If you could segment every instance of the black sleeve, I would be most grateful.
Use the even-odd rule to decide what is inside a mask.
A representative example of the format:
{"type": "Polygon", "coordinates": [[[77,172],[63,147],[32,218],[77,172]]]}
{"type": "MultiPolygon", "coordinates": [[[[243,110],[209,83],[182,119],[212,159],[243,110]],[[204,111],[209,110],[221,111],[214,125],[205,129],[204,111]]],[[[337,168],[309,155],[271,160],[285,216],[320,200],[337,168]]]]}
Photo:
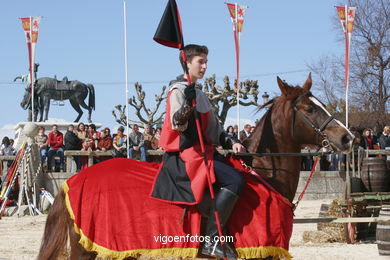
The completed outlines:
{"type": "Polygon", "coordinates": [[[226,132],[222,132],[220,136],[220,143],[224,149],[228,149],[232,148],[233,144],[237,143],[241,143],[240,142],[237,138],[238,137],[228,135],[226,132]]]}

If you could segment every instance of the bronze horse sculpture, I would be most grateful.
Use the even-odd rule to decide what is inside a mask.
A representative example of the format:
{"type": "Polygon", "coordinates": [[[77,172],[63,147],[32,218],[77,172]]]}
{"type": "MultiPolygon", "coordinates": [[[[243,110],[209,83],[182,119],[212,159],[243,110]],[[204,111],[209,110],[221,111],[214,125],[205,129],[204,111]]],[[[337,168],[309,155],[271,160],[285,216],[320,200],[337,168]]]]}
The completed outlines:
{"type": "MultiPolygon", "coordinates": [[[[320,147],[328,146],[339,152],[349,152],[354,138],[350,131],[325,110],[325,106],[310,93],[312,82],[310,74],[303,87],[289,85],[278,78],[276,79],[282,94],[263,106],[269,107],[265,114],[257,124],[254,133],[243,142],[250,153],[299,153],[303,145],[312,144],[320,147]]],[[[75,231],[74,223],[67,209],[66,193],[62,190],[58,195],[48,216],[38,259],[42,260],[55,259],[64,252],[69,236],[70,246],[70,259],[95,259],[98,253],[87,251],[79,242],[81,238],[79,232],[75,231]]],[[[266,157],[254,157],[252,163],[253,170],[258,174],[267,177],[267,182],[282,195],[291,202],[295,195],[299,178],[301,157],[297,156],[289,157],[280,156],[274,157],[264,156],[266,157]]],[[[96,165],[89,168],[92,172],[96,165]]]]}
{"type": "MultiPolygon", "coordinates": [[[[66,76],[61,82],[54,78],[44,77],[37,80],[34,85],[34,100],[40,115],[39,121],[44,121],[48,120],[48,114],[50,106],[50,100],[69,100],[71,105],[78,113],[75,123],[79,121],[83,113],[81,107],[88,110],[88,122],[92,122],[91,117],[92,112],[95,108],[95,91],[92,84],[86,84],[76,80],[74,81],[68,81],[66,76]],[[88,106],[84,101],[89,93],[88,106]]],[[[31,107],[31,94],[30,87],[27,87],[22,101],[21,106],[24,110],[31,107]]],[[[36,109],[34,109],[36,114],[36,109]]]]}

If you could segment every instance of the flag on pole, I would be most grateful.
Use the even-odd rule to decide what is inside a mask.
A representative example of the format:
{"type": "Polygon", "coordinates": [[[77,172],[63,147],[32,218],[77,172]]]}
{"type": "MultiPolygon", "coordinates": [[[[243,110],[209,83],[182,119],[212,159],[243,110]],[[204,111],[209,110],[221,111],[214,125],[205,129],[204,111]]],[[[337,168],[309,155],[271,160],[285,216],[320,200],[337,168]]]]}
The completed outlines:
{"type": "Polygon", "coordinates": [[[342,25],[343,31],[348,33],[352,33],[354,24],[355,15],[356,11],[356,7],[350,7],[340,6],[336,6],[339,18],[342,25]],[[346,13],[347,11],[347,16],[345,15],[346,13]],[[347,23],[347,28],[346,26],[347,23]]]}
{"type": "Polygon", "coordinates": [[[233,31],[238,31],[238,33],[241,33],[244,20],[245,11],[247,7],[247,6],[228,3],[227,2],[227,6],[232,20],[233,26],[233,31]]]}
{"type": "Polygon", "coordinates": [[[356,7],[340,6],[336,6],[337,12],[344,32],[345,38],[345,83],[346,95],[345,99],[346,105],[346,126],[348,127],[348,100],[349,78],[349,59],[350,47],[351,37],[353,29],[356,9],[356,7]]]}
{"type": "Polygon", "coordinates": [[[32,95],[31,99],[32,111],[32,121],[36,121],[34,119],[34,93],[33,89],[35,80],[34,76],[35,52],[36,45],[38,37],[39,24],[40,24],[41,17],[37,16],[39,17],[28,17],[20,18],[22,22],[23,29],[25,33],[28,50],[29,65],[30,77],[30,88],[32,95]]]}
{"type": "Polygon", "coordinates": [[[239,60],[240,40],[240,33],[241,35],[244,19],[245,11],[247,7],[247,6],[228,3],[227,4],[228,10],[230,14],[233,26],[234,39],[235,43],[236,61],[236,78],[235,85],[237,93],[236,92],[237,106],[237,125],[240,129],[240,111],[239,106],[240,108],[239,94],[240,90],[239,79],[239,64],[240,58],[239,60]]]}
{"type": "Polygon", "coordinates": [[[184,43],[179,12],[176,4],[175,0],[169,0],[165,10],[159,24],[153,39],[157,42],[165,46],[180,49],[184,48],[184,43]]]}

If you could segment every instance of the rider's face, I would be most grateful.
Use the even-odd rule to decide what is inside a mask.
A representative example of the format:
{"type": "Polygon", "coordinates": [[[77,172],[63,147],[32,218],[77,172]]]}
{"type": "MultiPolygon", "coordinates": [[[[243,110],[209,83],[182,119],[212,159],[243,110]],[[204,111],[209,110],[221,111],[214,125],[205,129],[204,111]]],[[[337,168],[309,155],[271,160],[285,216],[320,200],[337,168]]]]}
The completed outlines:
{"type": "Polygon", "coordinates": [[[204,75],[207,69],[207,55],[205,54],[201,54],[192,58],[191,62],[187,62],[187,65],[190,77],[192,82],[196,82],[199,79],[203,78],[204,75]]]}

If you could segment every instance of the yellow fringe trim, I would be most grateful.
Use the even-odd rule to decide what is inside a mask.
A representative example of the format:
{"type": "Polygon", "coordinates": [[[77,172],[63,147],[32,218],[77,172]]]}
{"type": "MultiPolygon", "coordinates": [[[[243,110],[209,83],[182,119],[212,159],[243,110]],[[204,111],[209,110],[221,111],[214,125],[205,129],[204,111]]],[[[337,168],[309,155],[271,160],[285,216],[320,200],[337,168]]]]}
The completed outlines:
{"type": "MultiPolygon", "coordinates": [[[[109,257],[113,258],[122,259],[129,257],[137,257],[141,255],[149,256],[166,257],[181,257],[196,258],[198,252],[198,248],[172,248],[150,249],[140,249],[121,251],[117,251],[106,248],[95,243],[87,237],[79,227],[74,223],[74,229],[76,233],[80,235],[79,243],[88,251],[93,251],[97,253],[99,257],[109,257]]],[[[65,193],[65,201],[67,209],[71,218],[75,221],[75,218],[70,202],[68,194],[69,188],[66,181],[61,185],[65,193]]]]}
{"type": "MultiPolygon", "coordinates": [[[[106,248],[95,243],[88,238],[78,226],[74,222],[74,231],[81,236],[79,242],[87,251],[93,251],[97,253],[99,257],[108,257],[122,259],[129,257],[137,257],[141,255],[159,257],[181,257],[196,258],[198,253],[198,248],[172,248],[150,249],[140,249],[121,251],[117,251],[106,248]]],[[[291,260],[293,258],[288,251],[280,247],[243,247],[241,248],[236,248],[239,258],[264,258],[272,256],[274,260],[283,259],[291,260]]],[[[66,181],[61,185],[65,193],[65,201],[67,209],[71,218],[75,221],[75,217],[70,202],[68,194],[69,188],[66,181]]]]}
{"type": "Polygon", "coordinates": [[[273,260],[282,259],[292,260],[292,257],[289,252],[285,249],[280,247],[272,247],[269,246],[265,247],[250,247],[236,248],[236,250],[238,254],[238,258],[264,258],[272,256],[273,260]]]}

